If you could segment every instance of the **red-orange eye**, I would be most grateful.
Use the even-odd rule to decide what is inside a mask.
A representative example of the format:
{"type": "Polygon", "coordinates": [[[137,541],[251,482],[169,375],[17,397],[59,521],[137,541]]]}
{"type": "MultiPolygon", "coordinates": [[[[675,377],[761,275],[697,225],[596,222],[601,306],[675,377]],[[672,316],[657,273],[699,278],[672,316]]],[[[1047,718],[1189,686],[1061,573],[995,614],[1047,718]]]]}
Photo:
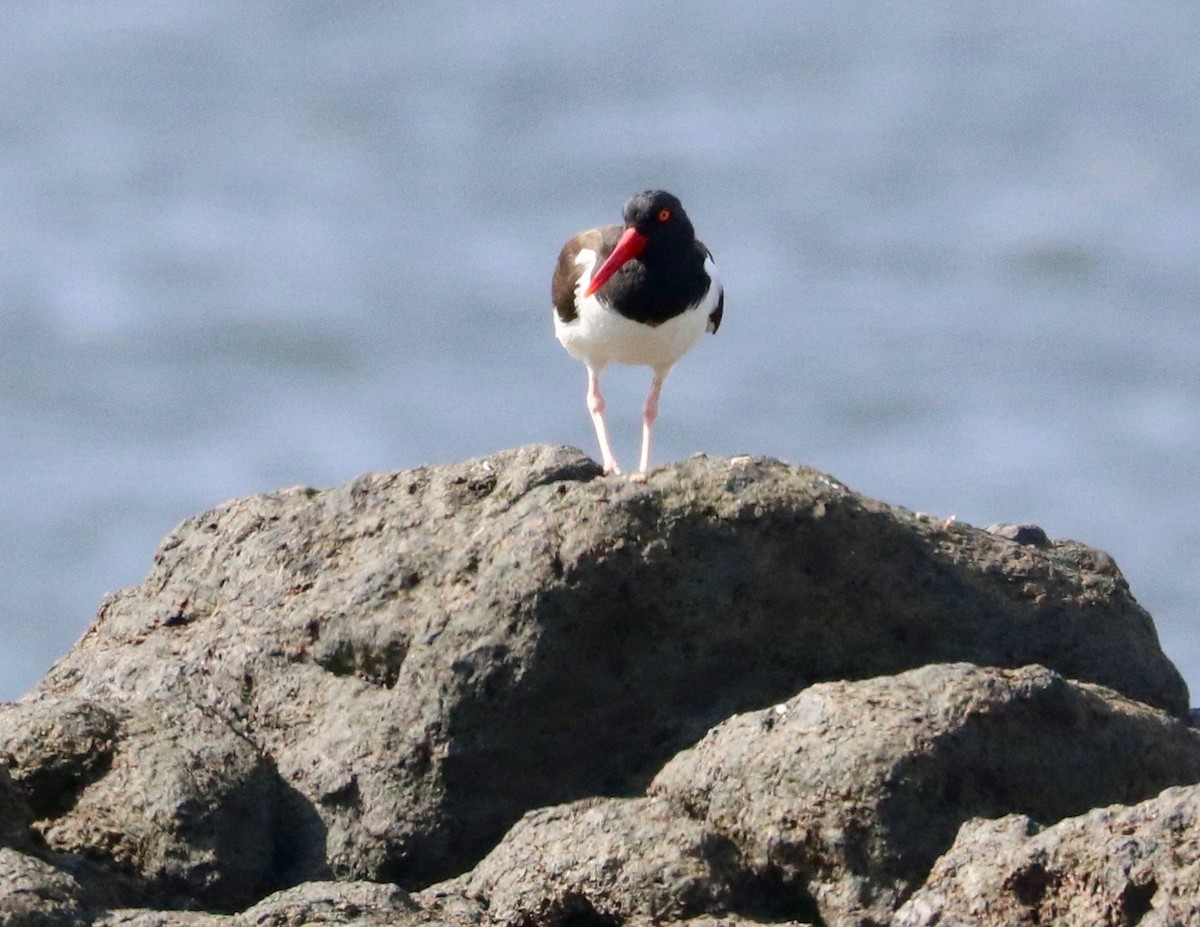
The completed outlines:
{"type": "Polygon", "coordinates": [[[670,220],[672,214],[670,208],[662,208],[657,215],[658,221],[664,223],[670,220]]]}

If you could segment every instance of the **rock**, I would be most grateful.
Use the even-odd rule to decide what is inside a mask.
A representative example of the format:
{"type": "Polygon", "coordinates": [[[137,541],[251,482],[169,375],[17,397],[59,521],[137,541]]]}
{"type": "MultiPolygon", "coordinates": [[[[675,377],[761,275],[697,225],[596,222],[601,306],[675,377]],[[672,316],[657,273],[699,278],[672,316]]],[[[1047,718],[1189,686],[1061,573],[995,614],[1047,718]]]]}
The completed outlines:
{"type": "Polygon", "coordinates": [[[816,685],[783,704],[726,720],[694,747],[676,756],[655,779],[650,790],[734,842],[751,873],[813,897],[825,924],[885,924],[894,908],[922,883],[935,859],[950,846],[962,822],[1021,811],[1047,824],[1109,802],[1141,800],[1175,784],[1200,781],[1200,737],[1177,720],[1097,686],[1070,682],[1039,666],[1006,671],[960,664],[925,667],[892,677],[816,685]]]}
{"type": "Polygon", "coordinates": [[[527,813],[473,871],[455,881],[432,887],[417,898],[428,907],[458,912],[457,919],[513,927],[560,927],[576,922],[607,924],[671,922],[733,908],[741,877],[733,844],[702,824],[676,813],[661,798],[621,799],[592,799],[527,813]],[[480,908],[475,917],[463,917],[462,908],[447,907],[445,899],[460,894],[480,908]]]}
{"type": "Polygon", "coordinates": [[[462,464],[367,476],[331,490],[296,489],[232,502],[186,521],[163,542],[146,582],[107,599],[86,636],[17,707],[0,712],[0,758],[34,818],[29,830],[53,852],[91,861],[114,877],[126,907],[196,904],[227,913],[304,880],[378,880],[416,889],[469,870],[529,810],[595,796],[637,795],[668,759],[730,715],[782,701],[816,681],[876,676],[947,659],[1014,666],[1037,662],[1183,716],[1189,703],[1182,679],[1160,650],[1152,623],[1108,556],[1068,541],[1033,547],[868,500],[821,473],[768,460],[697,458],[654,471],[643,481],[602,477],[596,464],[570,448],[529,447],[462,464]]]}
{"type": "Polygon", "coordinates": [[[236,927],[339,927],[403,927],[438,923],[425,917],[409,896],[397,886],[363,882],[310,882],[269,896],[238,917],[236,927]]]}
{"type": "Polygon", "coordinates": [[[895,906],[917,887],[964,820],[1019,808],[1050,822],[1114,796],[1128,801],[1157,792],[1167,783],[1200,779],[1200,738],[1175,719],[1093,685],[1072,683],[1039,666],[1007,671],[950,664],[859,682],[815,685],[791,701],[721,723],[697,746],[678,755],[653,781],[650,798],[593,799],[527,813],[473,872],[420,892],[418,903],[454,922],[525,927],[559,927],[580,921],[599,924],[671,923],[704,916],[847,925],[887,924],[895,906]]]}
{"type": "Polygon", "coordinates": [[[41,860],[4,846],[0,851],[0,924],[4,927],[85,927],[89,921],[84,910],[84,891],[78,882],[70,875],[41,860]]]}
{"type": "Polygon", "coordinates": [[[15,781],[27,785],[31,805],[45,816],[34,826],[50,850],[83,858],[103,857],[114,873],[126,877],[133,898],[172,903],[179,899],[226,911],[239,910],[262,896],[272,877],[269,873],[284,849],[276,845],[288,831],[276,772],[250,740],[187,700],[148,699],[106,709],[74,699],[19,704],[0,718],[0,751],[11,758],[15,781]],[[46,732],[47,750],[39,750],[38,734],[46,732]]]}
{"type": "Polygon", "coordinates": [[[1030,524],[1018,525],[1004,523],[988,526],[985,530],[989,533],[1022,544],[1043,548],[1050,545],[1050,541],[1044,530],[1040,526],[1030,524]]]}
{"type": "Polygon", "coordinates": [[[1030,924],[1052,924],[1056,927],[1092,927],[1096,925],[1159,927],[1200,924],[1200,785],[1170,789],[1133,807],[1115,806],[1095,810],[1042,829],[1027,816],[1015,815],[995,820],[974,820],[963,826],[951,850],[937,862],[925,885],[897,911],[892,927],[1023,927],[1030,924]]]}
{"type": "Polygon", "coordinates": [[[0,760],[27,797],[33,813],[40,818],[51,818],[66,811],[78,798],[82,789],[109,771],[116,742],[118,723],[114,715],[100,706],[70,697],[20,705],[0,705],[0,760]]]}
{"type": "MultiPolygon", "coordinates": [[[[363,882],[332,882],[312,881],[268,896],[238,915],[224,915],[194,911],[138,909],[120,909],[107,911],[86,920],[62,921],[64,925],[77,923],[97,927],[443,927],[465,927],[432,917],[423,912],[403,890],[394,885],[363,882]]],[[[4,910],[0,902],[0,924],[9,925],[3,918],[4,910]]],[[[39,924],[51,921],[33,921],[39,924]]]]}
{"type": "Polygon", "coordinates": [[[90,927],[242,927],[234,917],[203,912],[189,911],[163,911],[144,909],[120,909],[105,912],[91,922],[90,927]]]}

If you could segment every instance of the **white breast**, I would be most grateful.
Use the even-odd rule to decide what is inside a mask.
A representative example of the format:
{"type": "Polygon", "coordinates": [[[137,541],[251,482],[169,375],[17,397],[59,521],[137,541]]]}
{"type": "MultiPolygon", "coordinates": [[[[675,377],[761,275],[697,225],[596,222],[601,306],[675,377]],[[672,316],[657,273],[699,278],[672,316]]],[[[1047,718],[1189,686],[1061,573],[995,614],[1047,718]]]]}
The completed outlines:
{"type": "Polygon", "coordinates": [[[576,258],[576,263],[584,266],[576,291],[577,317],[565,323],[554,313],[555,335],[570,354],[598,372],[611,362],[649,366],[663,377],[674,363],[698,341],[707,329],[709,316],[717,304],[721,290],[711,259],[704,264],[713,282],[699,303],[660,325],[653,326],[631,320],[600,302],[597,294],[584,298],[581,294],[589,282],[596,263],[596,252],[584,248],[576,258]]]}

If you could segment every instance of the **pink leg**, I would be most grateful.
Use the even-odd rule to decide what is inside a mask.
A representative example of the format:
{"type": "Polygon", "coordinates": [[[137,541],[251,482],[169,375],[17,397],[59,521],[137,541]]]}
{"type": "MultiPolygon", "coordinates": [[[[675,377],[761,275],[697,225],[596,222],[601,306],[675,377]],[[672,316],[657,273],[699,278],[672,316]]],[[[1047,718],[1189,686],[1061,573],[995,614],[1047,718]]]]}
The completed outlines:
{"type": "Polygon", "coordinates": [[[642,446],[639,470],[644,473],[649,468],[652,440],[652,427],[658,416],[658,406],[661,389],[666,375],[656,373],[644,406],[643,414],[642,446]]]}
{"type": "Polygon", "coordinates": [[[587,407],[593,422],[601,450],[603,467],[606,474],[617,474],[621,472],[612,450],[603,414],[605,407],[605,403],[599,389],[598,380],[598,372],[588,366],[588,388],[586,398],[587,407]]]}

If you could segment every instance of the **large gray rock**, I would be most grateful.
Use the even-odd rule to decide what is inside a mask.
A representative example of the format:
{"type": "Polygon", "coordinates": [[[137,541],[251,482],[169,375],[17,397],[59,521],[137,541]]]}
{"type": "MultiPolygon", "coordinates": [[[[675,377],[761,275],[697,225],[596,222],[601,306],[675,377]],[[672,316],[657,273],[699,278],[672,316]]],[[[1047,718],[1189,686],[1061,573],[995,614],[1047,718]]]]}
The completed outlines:
{"type": "Polygon", "coordinates": [[[416,898],[428,911],[459,923],[525,927],[566,927],[571,924],[669,923],[701,916],[734,916],[835,925],[884,925],[901,902],[922,882],[936,858],[950,846],[962,822],[1020,809],[1047,823],[1113,799],[1132,801],[1157,793],[1170,784],[1200,780],[1200,736],[1177,720],[1098,686],[1071,682],[1039,666],[1006,671],[960,664],[935,666],[854,683],[822,683],[775,707],[729,719],[670,762],[652,783],[650,797],[592,799],[527,813],[470,873],[428,888],[416,898]]]}
{"type": "Polygon", "coordinates": [[[866,500],[825,475],[769,460],[698,458],[655,471],[645,480],[601,477],[596,465],[574,449],[530,447],[463,464],[368,476],[328,491],[298,489],[232,502],[186,521],[165,540],[143,585],[108,598],[89,632],[18,707],[0,713],[0,755],[26,799],[47,852],[87,858],[126,881],[130,904],[198,904],[227,912],[303,879],[393,880],[413,889],[470,868],[529,809],[597,795],[636,794],[671,756],[731,714],[780,701],[816,681],[878,675],[946,659],[1008,665],[1041,662],[1068,676],[1098,682],[1179,716],[1187,710],[1187,688],[1159,648],[1153,627],[1109,557],[1073,543],[1027,544],[866,500]]]}
{"type": "Polygon", "coordinates": [[[1047,824],[1106,803],[1139,801],[1174,784],[1200,782],[1200,736],[1180,721],[1100,687],[1071,682],[1039,666],[1005,671],[961,664],[930,666],[891,677],[816,685],[778,706],[729,719],[696,745],[675,757],[654,780],[650,790],[735,843],[751,874],[792,888],[797,897],[814,897],[823,923],[831,925],[886,924],[896,906],[921,884],[936,858],[950,846],[960,826],[969,819],[1021,812],[1047,824]]]}
{"type": "Polygon", "coordinates": [[[1200,923],[1200,785],[1173,789],[1133,807],[1115,806],[1095,810],[1044,829],[1025,815],[973,821],[964,826],[951,850],[937,862],[924,887],[905,903],[892,922],[895,927],[1009,927],[1044,924],[1060,927],[1189,927],[1200,923]]]}

